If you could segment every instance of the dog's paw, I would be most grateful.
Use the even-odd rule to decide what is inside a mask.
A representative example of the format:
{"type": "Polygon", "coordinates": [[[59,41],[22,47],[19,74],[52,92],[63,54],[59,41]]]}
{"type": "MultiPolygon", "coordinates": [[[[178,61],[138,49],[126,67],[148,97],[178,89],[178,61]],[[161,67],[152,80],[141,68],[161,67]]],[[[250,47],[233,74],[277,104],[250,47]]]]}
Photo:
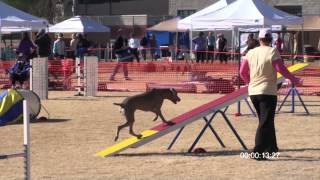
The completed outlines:
{"type": "Polygon", "coordinates": [[[140,133],[139,135],[136,135],[137,138],[140,139],[143,137],[140,133]]]}
{"type": "Polygon", "coordinates": [[[171,121],[167,121],[169,122],[166,122],[166,124],[171,126],[174,125],[175,125],[175,123],[171,121]]]}

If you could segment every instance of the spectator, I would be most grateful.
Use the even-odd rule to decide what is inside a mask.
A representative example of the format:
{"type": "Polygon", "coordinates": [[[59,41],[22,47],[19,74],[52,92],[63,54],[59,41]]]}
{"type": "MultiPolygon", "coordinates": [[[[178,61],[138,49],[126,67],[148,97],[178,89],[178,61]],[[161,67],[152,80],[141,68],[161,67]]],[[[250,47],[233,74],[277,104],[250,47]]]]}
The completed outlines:
{"type": "Polygon", "coordinates": [[[216,39],[215,41],[215,36],[212,35],[212,32],[209,32],[207,38],[206,37],[207,47],[207,61],[208,63],[210,59],[212,63],[214,60],[214,55],[215,45],[216,39]]]}
{"type": "Polygon", "coordinates": [[[150,47],[150,51],[151,59],[152,61],[157,59],[156,55],[156,51],[158,46],[156,38],[157,37],[153,34],[152,33],[149,43],[150,47]]]}
{"type": "Polygon", "coordinates": [[[38,55],[41,57],[49,57],[51,53],[51,40],[49,36],[45,31],[44,29],[41,29],[37,35],[36,37],[35,44],[37,45],[38,49],[38,55]]]}
{"type": "Polygon", "coordinates": [[[227,63],[227,59],[228,57],[226,53],[227,51],[227,40],[225,39],[223,34],[221,33],[222,34],[218,34],[218,38],[216,42],[217,46],[218,53],[219,57],[220,63],[224,63],[223,62],[227,63]]]}
{"type": "Polygon", "coordinates": [[[131,36],[128,42],[128,45],[130,49],[131,54],[134,55],[138,63],[139,61],[140,63],[139,53],[138,49],[140,45],[140,43],[139,39],[137,39],[133,33],[129,36],[131,36]]]}
{"type": "Polygon", "coordinates": [[[128,75],[128,70],[127,66],[128,62],[132,62],[133,59],[131,53],[130,55],[129,50],[127,46],[126,47],[126,42],[124,38],[122,36],[122,31],[120,28],[118,31],[119,35],[116,40],[114,44],[114,51],[118,62],[114,68],[112,73],[110,76],[109,80],[111,81],[115,81],[115,76],[122,65],[125,80],[131,80],[128,75]]]}
{"type": "Polygon", "coordinates": [[[202,62],[204,62],[205,57],[206,53],[205,50],[206,52],[206,39],[204,36],[203,38],[204,34],[203,32],[200,32],[198,36],[199,37],[194,38],[192,41],[194,44],[194,49],[196,53],[196,61],[197,63],[201,61],[202,62]]]}
{"type": "Polygon", "coordinates": [[[8,74],[9,73],[12,86],[13,89],[17,88],[16,87],[16,81],[18,81],[20,83],[20,87],[23,88],[24,88],[24,83],[27,79],[28,81],[29,76],[30,64],[23,58],[27,58],[21,54],[23,53],[20,53],[15,64],[8,70],[8,74]]]}
{"type": "Polygon", "coordinates": [[[249,50],[254,49],[254,48],[259,46],[259,41],[255,39],[254,38],[254,34],[252,33],[251,32],[248,36],[246,43],[247,47],[245,51],[244,52],[244,56],[249,50]]]}
{"type": "Polygon", "coordinates": [[[83,35],[79,33],[78,35],[77,33],[77,41],[78,39],[76,49],[76,55],[77,57],[81,57],[81,59],[84,55],[88,53],[88,49],[90,45],[90,44],[87,40],[83,35]]]}
{"type": "Polygon", "coordinates": [[[26,57],[24,59],[28,62],[34,57],[36,56],[36,47],[35,45],[30,38],[28,32],[24,32],[23,35],[23,37],[19,44],[17,52],[18,54],[22,53],[22,56],[26,57]]]}
{"type": "Polygon", "coordinates": [[[283,43],[283,41],[281,37],[281,35],[278,31],[277,36],[277,38],[274,43],[274,45],[280,53],[282,53],[283,43]]]}
{"type": "Polygon", "coordinates": [[[74,33],[72,34],[72,38],[70,42],[70,57],[73,59],[75,59],[77,47],[78,41],[77,35],[78,34],[74,33]]]}
{"type": "Polygon", "coordinates": [[[141,39],[140,44],[140,48],[143,59],[146,61],[146,57],[147,51],[146,51],[148,47],[148,38],[145,36],[141,39]]]}
{"type": "Polygon", "coordinates": [[[259,123],[256,133],[255,142],[255,146],[253,150],[254,155],[254,159],[261,160],[265,160],[265,154],[272,154],[278,152],[278,148],[276,138],[276,134],[274,124],[275,111],[277,104],[277,72],[279,72],[285,77],[289,79],[294,84],[300,83],[300,80],[292,75],[286,68],[277,49],[270,47],[272,40],[271,30],[267,29],[260,29],[259,36],[260,47],[250,50],[242,62],[240,70],[240,74],[243,80],[247,83],[249,83],[248,91],[249,95],[258,115],[259,123]]]}
{"type": "Polygon", "coordinates": [[[61,32],[60,34],[59,32],[58,37],[56,41],[54,41],[53,50],[54,57],[60,59],[64,59],[65,53],[65,43],[63,38],[63,34],[61,32]]]}

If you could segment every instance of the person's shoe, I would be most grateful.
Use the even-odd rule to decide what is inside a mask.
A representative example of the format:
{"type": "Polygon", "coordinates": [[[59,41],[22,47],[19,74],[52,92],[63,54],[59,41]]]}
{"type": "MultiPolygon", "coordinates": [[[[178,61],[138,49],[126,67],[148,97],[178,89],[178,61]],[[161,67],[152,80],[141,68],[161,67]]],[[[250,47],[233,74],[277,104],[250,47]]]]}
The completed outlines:
{"type": "Polygon", "coordinates": [[[109,78],[109,81],[116,81],[115,78],[109,78]]]}
{"type": "Polygon", "coordinates": [[[125,80],[133,80],[131,78],[127,77],[125,77],[125,80]]]}

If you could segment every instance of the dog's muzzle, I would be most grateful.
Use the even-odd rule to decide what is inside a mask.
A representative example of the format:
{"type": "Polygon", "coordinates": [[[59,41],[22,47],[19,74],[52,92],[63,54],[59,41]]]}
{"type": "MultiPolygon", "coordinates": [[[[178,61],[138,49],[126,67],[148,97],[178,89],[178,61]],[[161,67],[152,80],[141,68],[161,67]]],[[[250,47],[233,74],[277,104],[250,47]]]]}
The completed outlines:
{"type": "Polygon", "coordinates": [[[182,99],[178,98],[174,100],[174,104],[178,104],[176,103],[182,101],[180,100],[182,99]]]}

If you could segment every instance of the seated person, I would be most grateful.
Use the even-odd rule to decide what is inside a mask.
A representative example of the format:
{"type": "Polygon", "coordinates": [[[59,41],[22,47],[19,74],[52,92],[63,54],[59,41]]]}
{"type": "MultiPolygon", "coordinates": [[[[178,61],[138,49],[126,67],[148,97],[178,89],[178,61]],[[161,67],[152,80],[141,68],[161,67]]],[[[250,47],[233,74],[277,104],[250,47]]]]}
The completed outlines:
{"type": "Polygon", "coordinates": [[[28,80],[29,76],[30,65],[27,61],[25,56],[19,55],[16,62],[8,71],[12,85],[12,88],[16,88],[16,81],[18,81],[19,82],[21,87],[23,87],[24,81],[28,80]]]}

